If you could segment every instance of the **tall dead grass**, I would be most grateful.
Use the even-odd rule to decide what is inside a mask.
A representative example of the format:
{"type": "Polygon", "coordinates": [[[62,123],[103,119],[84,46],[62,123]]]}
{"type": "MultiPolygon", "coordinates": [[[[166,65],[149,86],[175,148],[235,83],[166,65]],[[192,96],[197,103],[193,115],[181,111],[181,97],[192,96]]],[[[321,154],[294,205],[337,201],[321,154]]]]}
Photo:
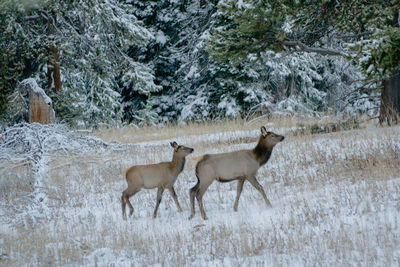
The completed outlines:
{"type": "Polygon", "coordinates": [[[127,126],[119,128],[104,128],[95,130],[92,135],[97,136],[106,141],[116,141],[130,143],[168,139],[175,138],[179,136],[186,136],[207,134],[224,132],[229,131],[239,131],[258,130],[262,126],[272,127],[276,129],[285,128],[294,128],[300,125],[307,126],[330,123],[337,121],[337,119],[328,116],[320,118],[306,117],[294,117],[284,116],[280,117],[264,118],[253,121],[246,121],[240,118],[232,120],[196,122],[190,122],[183,124],[168,124],[162,127],[147,126],[143,127],[127,126]]]}

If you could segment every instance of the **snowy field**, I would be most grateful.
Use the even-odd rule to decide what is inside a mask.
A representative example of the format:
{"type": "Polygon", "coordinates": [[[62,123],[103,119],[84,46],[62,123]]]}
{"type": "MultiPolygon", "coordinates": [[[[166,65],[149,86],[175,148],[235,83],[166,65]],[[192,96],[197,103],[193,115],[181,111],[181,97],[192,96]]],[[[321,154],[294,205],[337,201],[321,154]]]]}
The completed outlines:
{"type": "MultiPolygon", "coordinates": [[[[0,266],[88,265],[137,266],[356,266],[400,266],[400,127],[381,128],[371,125],[355,130],[316,135],[293,135],[290,127],[268,127],[280,134],[285,134],[286,139],[276,146],[269,162],[259,170],[258,178],[273,206],[267,209],[261,195],[247,181],[240,199],[238,212],[233,212],[233,204],[236,193],[236,182],[221,184],[214,182],[205,194],[203,201],[209,220],[202,221],[196,202],[196,217],[189,221],[189,189],[196,183],[191,158],[206,153],[224,152],[254,147],[259,131],[258,125],[245,130],[214,132],[211,126],[206,133],[185,135],[172,139],[154,135],[152,141],[118,143],[104,142],[100,139],[71,131],[62,126],[41,126],[36,124],[16,127],[0,135],[0,266]],[[169,161],[172,157],[171,139],[195,149],[174,186],[184,212],[179,214],[170,194],[165,191],[156,220],[152,218],[157,190],[143,190],[130,199],[135,213],[126,221],[122,221],[120,200],[121,192],[127,187],[120,170],[134,164],[144,164],[169,161]]],[[[135,139],[122,130],[114,140],[131,140],[135,139]]]]}

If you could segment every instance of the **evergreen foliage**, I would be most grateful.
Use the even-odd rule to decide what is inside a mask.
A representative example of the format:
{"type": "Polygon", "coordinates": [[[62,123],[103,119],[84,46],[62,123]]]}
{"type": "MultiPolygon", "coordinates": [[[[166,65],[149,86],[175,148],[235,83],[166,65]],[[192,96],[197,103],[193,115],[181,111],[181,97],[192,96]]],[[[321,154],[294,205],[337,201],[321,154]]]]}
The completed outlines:
{"type": "Polygon", "coordinates": [[[267,50],[281,51],[283,49],[291,49],[310,52],[309,46],[325,48],[317,51],[327,54],[334,54],[333,47],[338,55],[346,55],[361,66],[365,74],[371,77],[386,77],[391,75],[399,68],[400,56],[399,50],[400,30],[399,14],[400,6],[399,2],[394,0],[388,1],[336,1],[332,0],[308,1],[276,1],[264,0],[260,1],[250,0],[237,1],[233,0],[224,0],[219,2],[218,11],[225,19],[224,24],[214,29],[210,43],[210,51],[215,59],[222,61],[229,59],[235,62],[240,62],[246,59],[248,54],[258,54],[267,50]]]}
{"type": "Polygon", "coordinates": [[[0,46],[5,50],[9,47],[17,48],[8,50],[7,65],[16,65],[13,69],[4,67],[1,72],[8,71],[12,73],[2,79],[2,97],[7,96],[16,86],[18,81],[26,77],[35,77],[41,85],[55,100],[55,107],[58,118],[62,121],[77,125],[95,125],[99,123],[110,123],[121,119],[121,105],[120,94],[122,89],[118,85],[116,77],[122,77],[125,86],[129,86],[135,91],[145,95],[161,89],[153,83],[154,76],[151,69],[144,64],[136,62],[126,55],[126,51],[133,45],[145,45],[154,37],[130,11],[128,7],[117,1],[90,0],[68,1],[43,0],[38,2],[10,1],[2,1],[1,16],[8,18],[1,21],[1,30],[3,34],[0,40],[0,46]],[[62,89],[55,93],[51,92],[52,84],[47,84],[46,73],[48,72],[49,50],[52,46],[56,48],[60,58],[58,63],[61,70],[62,89]]]}
{"type": "MultiPolygon", "coordinates": [[[[143,1],[131,1],[136,13],[160,38],[145,49],[135,49],[133,54],[137,59],[154,65],[157,83],[163,86],[163,90],[157,95],[153,95],[150,101],[160,120],[164,122],[174,119],[179,121],[213,119],[220,119],[228,117],[246,117],[250,110],[264,102],[274,104],[276,109],[317,115],[318,112],[332,110],[339,111],[345,106],[344,102],[336,99],[347,94],[357,86],[350,77],[356,79],[359,75],[356,69],[342,59],[325,57],[318,55],[286,54],[261,51],[253,55],[247,50],[231,49],[232,53],[244,51],[245,58],[239,58],[234,54],[230,54],[224,59],[215,57],[214,49],[220,49],[210,36],[210,32],[214,33],[223,27],[232,28],[231,22],[225,13],[230,9],[222,7],[225,2],[216,3],[192,1],[184,5],[175,1],[147,1],[144,5],[143,1]]],[[[247,48],[253,48],[258,45],[250,42],[243,45],[247,48]]],[[[258,24],[247,25],[247,31],[256,28],[258,24]]],[[[238,8],[234,8],[231,12],[237,14],[238,8]]],[[[246,28],[245,24],[240,24],[241,29],[246,28]]],[[[234,45],[240,45],[236,38],[234,45]]]]}
{"type": "Polygon", "coordinates": [[[396,1],[290,1],[252,0],[189,1],[163,0],[90,0],[68,1],[42,0],[5,0],[0,3],[0,60],[0,114],[9,114],[6,107],[12,105],[12,94],[20,81],[33,76],[52,98],[58,120],[69,124],[93,126],[123,122],[132,122],[136,124],[154,124],[175,121],[181,122],[232,117],[247,117],[264,105],[278,112],[318,115],[322,112],[371,112],[378,104],[369,87],[359,91],[364,77],[386,77],[398,69],[400,40],[400,34],[397,22],[399,6],[396,1]],[[58,52],[62,89],[56,91],[48,76],[52,71],[52,47],[58,52]]]}

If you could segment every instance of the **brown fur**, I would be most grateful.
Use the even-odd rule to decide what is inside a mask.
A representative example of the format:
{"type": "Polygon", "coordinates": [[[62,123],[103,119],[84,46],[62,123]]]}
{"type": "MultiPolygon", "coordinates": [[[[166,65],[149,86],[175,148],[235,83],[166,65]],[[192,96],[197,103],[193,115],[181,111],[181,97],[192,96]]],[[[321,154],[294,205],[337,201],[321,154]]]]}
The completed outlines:
{"type": "Polygon", "coordinates": [[[193,149],[185,146],[179,146],[176,142],[172,142],[171,145],[174,149],[173,158],[171,162],[163,162],[155,164],[145,165],[136,165],[123,170],[122,172],[128,183],[128,188],[123,191],[121,199],[122,207],[122,215],[124,220],[126,220],[126,205],[127,203],[130,210],[130,216],[133,212],[133,208],[129,200],[129,198],[138,192],[143,188],[147,189],[158,188],[156,206],[153,214],[153,218],[156,217],[158,208],[161,200],[164,189],[167,188],[174,200],[180,213],[182,210],[180,206],[173,186],[179,174],[183,170],[185,163],[185,157],[194,151],[193,149]]]}
{"type": "Polygon", "coordinates": [[[256,174],[259,168],[265,164],[269,159],[272,153],[273,147],[284,139],[284,137],[271,132],[267,132],[264,126],[261,129],[261,134],[257,145],[254,149],[246,150],[241,150],[227,153],[213,154],[206,154],[197,162],[195,170],[198,181],[196,185],[192,188],[190,190],[191,215],[189,219],[193,218],[195,213],[194,198],[196,198],[198,202],[200,211],[203,219],[207,219],[203,206],[202,198],[209,185],[215,180],[219,182],[229,182],[234,180],[238,180],[237,194],[234,206],[234,210],[237,211],[238,203],[243,186],[245,180],[249,181],[262,195],[268,207],[271,205],[265,194],[263,189],[256,179],[256,174]]]}

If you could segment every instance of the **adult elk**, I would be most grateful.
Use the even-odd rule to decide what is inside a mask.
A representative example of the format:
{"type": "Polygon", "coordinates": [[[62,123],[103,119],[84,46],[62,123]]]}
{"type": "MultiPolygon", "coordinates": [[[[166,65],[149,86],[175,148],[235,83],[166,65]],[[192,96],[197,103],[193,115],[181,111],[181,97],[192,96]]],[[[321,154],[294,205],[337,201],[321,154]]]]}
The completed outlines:
{"type": "Polygon", "coordinates": [[[126,204],[128,204],[130,211],[130,217],[133,212],[133,208],[129,200],[129,198],[138,192],[143,188],[147,189],[158,188],[156,206],[153,214],[153,218],[156,217],[158,208],[161,201],[164,190],[166,188],[168,189],[176,204],[180,213],[182,210],[180,206],[173,186],[180,172],[184,169],[185,159],[186,156],[193,152],[193,148],[191,148],[179,145],[175,142],[171,142],[170,144],[174,149],[173,157],[171,162],[163,162],[155,164],[145,165],[135,165],[122,171],[127,181],[128,187],[122,194],[121,200],[122,204],[122,215],[124,220],[126,220],[126,204]]]}
{"type": "Polygon", "coordinates": [[[271,206],[270,202],[267,198],[263,188],[256,179],[256,175],[259,168],[265,164],[269,159],[273,149],[276,144],[284,140],[284,136],[279,135],[267,131],[263,125],[258,143],[254,149],[236,151],[227,153],[213,154],[206,154],[197,162],[195,171],[198,182],[190,191],[191,215],[189,219],[193,218],[195,214],[195,207],[194,198],[197,198],[198,203],[202,218],[205,220],[207,219],[202,202],[203,195],[211,183],[215,180],[219,182],[226,182],[238,180],[237,189],[237,195],[234,204],[234,211],[237,211],[238,204],[243,185],[246,180],[250,182],[262,195],[265,201],[267,206],[271,206]]]}

